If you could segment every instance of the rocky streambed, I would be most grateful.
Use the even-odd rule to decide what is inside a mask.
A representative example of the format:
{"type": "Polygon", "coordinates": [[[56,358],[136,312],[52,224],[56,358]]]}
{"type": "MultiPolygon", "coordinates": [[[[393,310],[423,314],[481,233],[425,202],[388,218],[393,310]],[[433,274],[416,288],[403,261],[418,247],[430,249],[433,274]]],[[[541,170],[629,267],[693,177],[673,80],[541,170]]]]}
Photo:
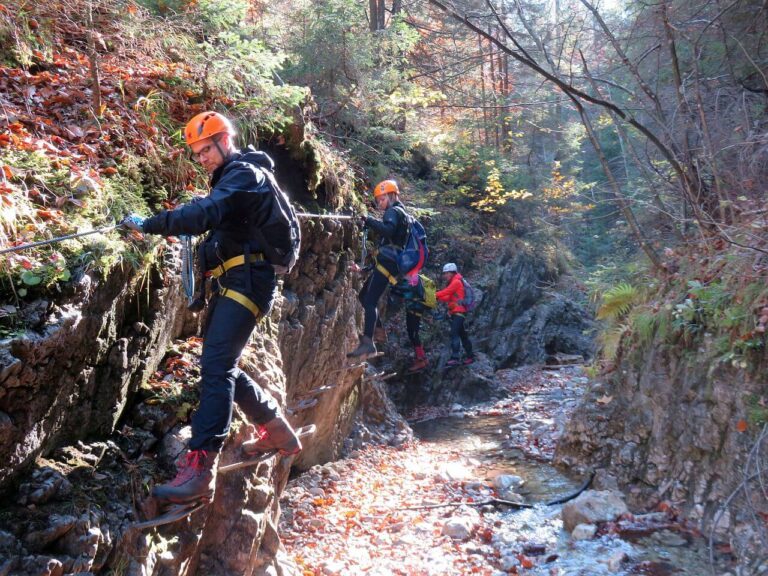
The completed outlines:
{"type": "Polygon", "coordinates": [[[416,407],[408,417],[416,438],[410,441],[402,432],[389,438],[389,446],[356,442],[345,459],[314,468],[290,482],[283,496],[280,530],[289,559],[297,566],[297,573],[328,576],[353,574],[426,576],[480,574],[496,576],[511,574],[590,576],[602,575],[729,574],[730,557],[719,547],[715,566],[711,566],[705,539],[683,518],[672,502],[664,502],[649,510],[628,510],[622,493],[593,486],[565,504],[546,504],[582,490],[590,471],[553,467],[555,444],[574,408],[592,384],[578,366],[549,370],[526,367],[495,372],[496,389],[505,391],[503,399],[470,407],[456,404],[448,408],[416,407]]]}

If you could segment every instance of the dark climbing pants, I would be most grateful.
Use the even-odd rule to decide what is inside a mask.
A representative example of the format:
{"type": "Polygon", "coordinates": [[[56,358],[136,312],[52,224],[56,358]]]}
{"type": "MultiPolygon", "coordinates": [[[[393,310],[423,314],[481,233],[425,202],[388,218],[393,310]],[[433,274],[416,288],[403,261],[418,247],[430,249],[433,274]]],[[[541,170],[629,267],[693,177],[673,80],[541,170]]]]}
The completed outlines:
{"type": "Polygon", "coordinates": [[[421,314],[406,309],[406,324],[407,332],[410,342],[414,346],[421,346],[420,335],[421,314]]]}
{"type": "Polygon", "coordinates": [[[451,331],[450,335],[451,343],[451,354],[453,358],[459,359],[462,345],[468,358],[473,356],[472,345],[464,326],[465,319],[463,315],[453,314],[451,317],[451,331]]]}
{"type": "Polygon", "coordinates": [[[272,397],[266,393],[246,374],[238,368],[238,361],[256,323],[253,313],[234,300],[216,295],[210,303],[201,359],[201,380],[200,403],[192,418],[192,438],[189,444],[190,450],[220,451],[229,431],[234,400],[253,424],[263,424],[273,419],[278,413],[278,405],[272,397]]]}
{"type": "Polygon", "coordinates": [[[361,300],[364,310],[364,335],[372,338],[374,333],[374,329],[378,321],[378,312],[377,308],[378,302],[386,289],[389,283],[388,279],[379,271],[374,269],[371,274],[361,295],[361,300]]]}

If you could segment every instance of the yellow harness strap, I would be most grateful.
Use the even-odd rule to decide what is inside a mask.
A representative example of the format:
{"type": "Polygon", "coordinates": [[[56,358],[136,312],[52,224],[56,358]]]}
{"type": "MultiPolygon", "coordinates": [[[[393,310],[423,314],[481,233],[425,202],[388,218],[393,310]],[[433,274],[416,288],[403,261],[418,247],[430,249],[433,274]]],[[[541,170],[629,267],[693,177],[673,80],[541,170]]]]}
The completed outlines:
{"type": "MultiPolygon", "coordinates": [[[[210,275],[216,278],[220,277],[227,271],[232,268],[246,264],[245,263],[245,255],[239,255],[225,261],[220,265],[214,268],[209,271],[210,275]]],[[[264,255],[261,253],[254,253],[250,255],[250,263],[261,261],[265,259],[264,255]]]]}
{"type": "Polygon", "coordinates": [[[261,315],[261,312],[258,306],[251,300],[243,294],[232,289],[220,287],[219,293],[223,297],[229,298],[237,302],[252,312],[255,317],[259,319],[261,315]]]}
{"type": "Polygon", "coordinates": [[[392,285],[396,285],[398,281],[384,266],[379,263],[377,259],[375,261],[375,268],[384,275],[387,279],[392,285]]]}

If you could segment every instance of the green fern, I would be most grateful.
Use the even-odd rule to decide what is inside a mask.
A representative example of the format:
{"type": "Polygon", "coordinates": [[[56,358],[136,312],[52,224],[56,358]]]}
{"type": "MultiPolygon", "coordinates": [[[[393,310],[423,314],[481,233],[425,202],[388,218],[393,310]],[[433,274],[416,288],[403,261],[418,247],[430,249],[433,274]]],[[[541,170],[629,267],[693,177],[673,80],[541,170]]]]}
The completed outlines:
{"type": "Polygon", "coordinates": [[[601,320],[611,320],[618,319],[626,315],[637,302],[639,298],[639,291],[633,286],[627,283],[621,283],[606,291],[603,296],[602,303],[597,312],[597,318],[601,320]]]}
{"type": "Polygon", "coordinates": [[[638,341],[643,344],[650,343],[656,330],[657,325],[659,321],[657,313],[647,310],[640,310],[632,313],[631,322],[633,332],[637,337],[638,341]]]}
{"type": "Polygon", "coordinates": [[[602,353],[604,359],[612,362],[616,358],[619,347],[623,337],[628,332],[630,328],[628,324],[618,324],[602,332],[600,337],[602,353]]]}

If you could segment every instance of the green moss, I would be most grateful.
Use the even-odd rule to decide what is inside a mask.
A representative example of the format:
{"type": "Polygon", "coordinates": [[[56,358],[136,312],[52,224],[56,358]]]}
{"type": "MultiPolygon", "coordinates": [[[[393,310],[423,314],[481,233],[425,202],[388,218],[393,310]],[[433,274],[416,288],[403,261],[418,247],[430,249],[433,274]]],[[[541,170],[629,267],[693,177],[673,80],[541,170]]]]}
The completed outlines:
{"type": "MultiPolygon", "coordinates": [[[[38,151],[5,150],[0,157],[0,165],[9,166],[13,174],[8,183],[12,205],[6,207],[0,215],[0,237],[6,242],[32,243],[112,225],[130,212],[148,213],[143,186],[135,177],[120,172],[109,177],[91,177],[72,170],[61,161],[38,151]]],[[[128,241],[118,232],[113,231],[62,241],[12,253],[0,258],[0,295],[8,301],[54,294],[81,272],[105,274],[117,265],[138,266],[148,245],[128,241]]],[[[132,158],[125,156],[129,173],[132,158]]]]}
{"type": "Polygon", "coordinates": [[[768,397],[755,395],[754,394],[749,396],[746,400],[747,421],[751,424],[757,426],[768,424],[768,397]]]}

